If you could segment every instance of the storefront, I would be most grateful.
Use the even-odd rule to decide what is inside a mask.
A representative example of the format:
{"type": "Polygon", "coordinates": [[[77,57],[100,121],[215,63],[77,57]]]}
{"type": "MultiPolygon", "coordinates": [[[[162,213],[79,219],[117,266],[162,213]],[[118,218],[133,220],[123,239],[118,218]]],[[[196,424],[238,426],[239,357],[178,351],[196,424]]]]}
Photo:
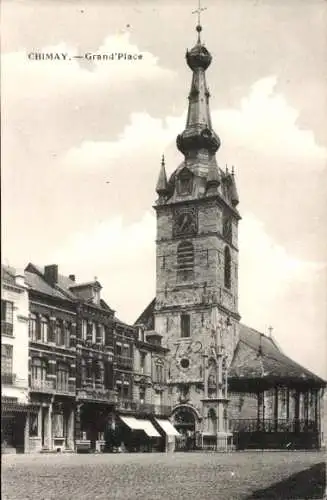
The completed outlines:
{"type": "Polygon", "coordinates": [[[168,419],[159,419],[155,418],[155,422],[159,431],[163,436],[165,440],[165,442],[164,451],[169,452],[174,452],[176,447],[176,439],[180,438],[181,436],[180,434],[171,423],[168,419]]]}
{"type": "Polygon", "coordinates": [[[133,452],[146,452],[161,451],[164,445],[164,439],[149,420],[136,418],[131,416],[119,416],[118,431],[121,440],[120,447],[122,451],[133,452]]]}
{"type": "Polygon", "coordinates": [[[29,435],[29,417],[31,412],[35,411],[35,408],[31,405],[19,403],[13,398],[6,398],[1,400],[1,447],[2,453],[24,453],[29,451],[28,441],[29,435]]]}

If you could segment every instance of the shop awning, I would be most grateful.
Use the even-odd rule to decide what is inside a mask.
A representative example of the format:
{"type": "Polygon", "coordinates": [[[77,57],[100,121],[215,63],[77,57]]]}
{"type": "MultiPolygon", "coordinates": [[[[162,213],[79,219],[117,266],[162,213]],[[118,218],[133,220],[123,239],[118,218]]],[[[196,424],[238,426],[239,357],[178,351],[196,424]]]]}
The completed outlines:
{"type": "Polygon", "coordinates": [[[147,420],[141,419],[136,419],[140,429],[144,430],[145,433],[150,437],[161,437],[160,435],[151,422],[147,420]]]}
{"type": "Polygon", "coordinates": [[[140,424],[139,426],[137,419],[133,417],[130,417],[120,416],[120,418],[130,429],[135,430],[139,430],[140,428],[140,424]]]}
{"type": "Polygon", "coordinates": [[[154,427],[150,421],[143,419],[137,419],[133,417],[120,416],[120,418],[130,429],[135,430],[142,430],[150,437],[161,437],[157,430],[154,427]]]}
{"type": "Polygon", "coordinates": [[[163,430],[166,434],[168,436],[180,436],[180,434],[171,423],[169,420],[165,419],[156,419],[156,420],[159,425],[163,430]]]}

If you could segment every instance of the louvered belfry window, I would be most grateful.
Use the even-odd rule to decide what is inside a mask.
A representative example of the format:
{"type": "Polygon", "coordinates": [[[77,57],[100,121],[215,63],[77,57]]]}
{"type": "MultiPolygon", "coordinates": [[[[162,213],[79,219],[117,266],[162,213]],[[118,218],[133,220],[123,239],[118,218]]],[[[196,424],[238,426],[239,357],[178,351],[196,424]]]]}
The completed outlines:
{"type": "Polygon", "coordinates": [[[224,252],[224,286],[229,289],[231,288],[231,256],[229,248],[226,245],[224,252]]]}
{"type": "Polygon", "coordinates": [[[193,244],[188,241],[183,241],[178,245],[177,254],[177,281],[188,281],[193,280],[194,272],[194,253],[193,244]]]}

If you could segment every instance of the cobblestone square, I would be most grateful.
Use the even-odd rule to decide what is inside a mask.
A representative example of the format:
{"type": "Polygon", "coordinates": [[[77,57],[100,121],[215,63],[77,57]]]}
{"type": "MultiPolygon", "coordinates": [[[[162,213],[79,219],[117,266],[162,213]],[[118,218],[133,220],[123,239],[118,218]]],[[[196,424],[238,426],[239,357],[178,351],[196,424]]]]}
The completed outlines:
{"type": "Polygon", "coordinates": [[[2,459],[2,498],[9,500],[20,499],[24,500],[33,499],[47,500],[61,498],[66,500],[73,499],[104,499],[147,500],[162,499],[166,500],[189,499],[208,500],[293,499],[322,499],[325,485],[325,455],[319,452],[245,452],[224,454],[209,453],[139,454],[101,454],[83,455],[69,454],[45,455],[4,455],[2,459]]]}

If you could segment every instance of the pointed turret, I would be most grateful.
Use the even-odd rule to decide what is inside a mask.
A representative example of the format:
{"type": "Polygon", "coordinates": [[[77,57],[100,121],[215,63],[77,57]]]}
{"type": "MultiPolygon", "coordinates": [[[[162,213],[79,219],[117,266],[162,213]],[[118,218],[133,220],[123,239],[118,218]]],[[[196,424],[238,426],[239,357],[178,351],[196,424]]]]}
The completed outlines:
{"type": "Polygon", "coordinates": [[[239,203],[239,198],[237,190],[235,178],[234,167],[232,167],[231,180],[231,202],[234,207],[236,207],[239,203]]]}
{"type": "Polygon", "coordinates": [[[186,165],[196,168],[198,162],[208,165],[212,163],[216,165],[215,154],[220,146],[220,140],[218,136],[214,131],[212,127],[209,105],[209,100],[210,94],[206,82],[205,72],[211,63],[212,59],[211,55],[202,42],[200,35],[202,28],[199,24],[196,28],[198,35],[198,39],[196,44],[191,50],[186,52],[186,61],[193,73],[191,87],[188,99],[189,103],[188,112],[185,130],[177,137],[177,148],[184,154],[186,165]]]}
{"type": "Polygon", "coordinates": [[[167,176],[166,177],[165,162],[164,155],[162,155],[161,166],[157,183],[156,190],[156,192],[160,195],[158,196],[163,196],[167,194],[168,189],[167,176]]]}

